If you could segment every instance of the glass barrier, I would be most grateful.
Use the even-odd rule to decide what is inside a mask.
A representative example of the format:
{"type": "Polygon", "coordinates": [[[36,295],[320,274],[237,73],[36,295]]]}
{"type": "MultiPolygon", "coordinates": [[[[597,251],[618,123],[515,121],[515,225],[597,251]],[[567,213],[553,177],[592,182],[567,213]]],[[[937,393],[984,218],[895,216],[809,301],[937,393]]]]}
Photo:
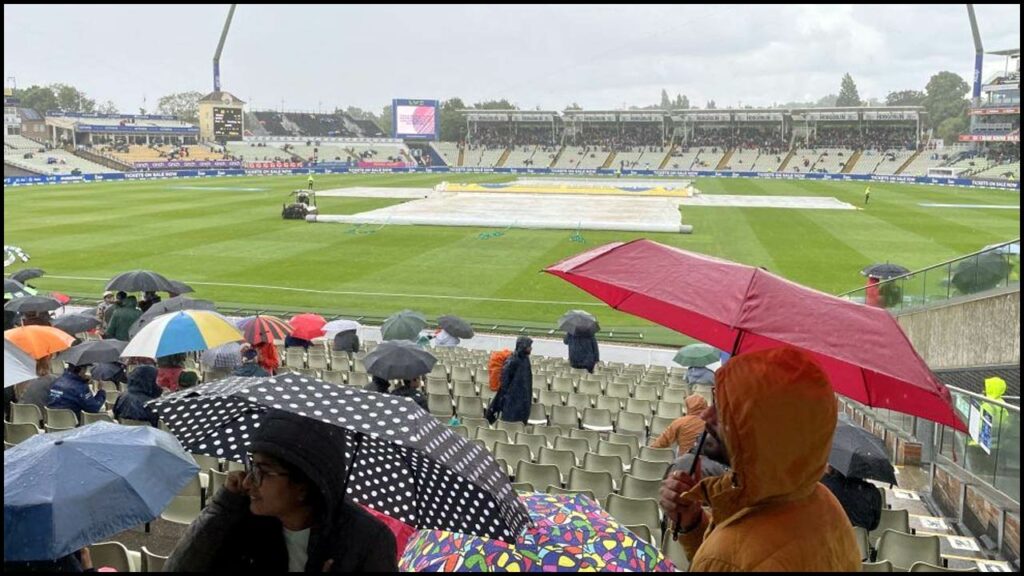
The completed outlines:
{"type": "Polygon", "coordinates": [[[1007,286],[1019,285],[1020,259],[1020,238],[957,259],[893,278],[877,280],[869,279],[867,286],[841,294],[841,298],[887,309],[895,313],[962,295],[972,294],[1007,286]]]}
{"type": "Polygon", "coordinates": [[[965,434],[941,425],[939,452],[980,479],[1019,502],[1020,488],[1020,411],[961,392],[951,387],[954,404],[958,413],[968,425],[971,433],[965,434]]]}

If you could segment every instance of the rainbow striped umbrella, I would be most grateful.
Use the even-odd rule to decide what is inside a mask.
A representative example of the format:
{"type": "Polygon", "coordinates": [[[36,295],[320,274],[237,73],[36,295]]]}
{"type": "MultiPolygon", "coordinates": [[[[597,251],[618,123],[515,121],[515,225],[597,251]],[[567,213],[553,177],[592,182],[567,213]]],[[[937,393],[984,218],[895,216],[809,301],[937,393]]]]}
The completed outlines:
{"type": "Polygon", "coordinates": [[[277,317],[266,315],[258,315],[245,318],[237,323],[238,327],[242,330],[245,340],[252,344],[256,344],[278,340],[284,340],[287,336],[292,334],[293,330],[292,326],[277,317]]]}
{"type": "Polygon", "coordinates": [[[159,316],[146,324],[124,349],[121,357],[138,357],[157,358],[184,352],[205,350],[230,342],[243,340],[243,335],[228,321],[217,313],[203,310],[184,310],[159,316]]]}

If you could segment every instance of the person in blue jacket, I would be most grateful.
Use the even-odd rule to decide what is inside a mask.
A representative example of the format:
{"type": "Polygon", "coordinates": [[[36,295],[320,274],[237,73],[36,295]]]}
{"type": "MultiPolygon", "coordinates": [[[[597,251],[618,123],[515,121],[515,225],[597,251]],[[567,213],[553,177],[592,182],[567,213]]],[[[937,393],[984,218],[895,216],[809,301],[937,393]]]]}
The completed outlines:
{"type": "Polygon", "coordinates": [[[94,396],[91,392],[85,374],[88,365],[81,365],[77,366],[69,364],[62,376],[57,379],[51,387],[47,407],[53,409],[72,409],[79,418],[82,411],[97,413],[104,410],[106,399],[106,390],[99,390],[94,396]]]}

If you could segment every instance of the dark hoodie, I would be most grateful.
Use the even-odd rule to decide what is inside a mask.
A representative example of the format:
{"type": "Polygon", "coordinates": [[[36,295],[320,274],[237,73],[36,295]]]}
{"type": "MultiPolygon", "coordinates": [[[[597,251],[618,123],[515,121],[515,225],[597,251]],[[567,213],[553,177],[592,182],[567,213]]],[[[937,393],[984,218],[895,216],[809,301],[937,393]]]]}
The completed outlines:
{"type": "MultiPolygon", "coordinates": [[[[340,428],[278,410],[270,410],[263,417],[250,445],[250,450],[272,456],[297,468],[310,479],[319,490],[325,505],[310,532],[305,572],[321,572],[327,560],[332,560],[331,572],[364,572],[397,571],[397,555],[394,534],[384,524],[359,507],[343,500],[346,467],[344,431],[340,428]]],[[[249,509],[249,496],[222,489],[191,525],[166,562],[165,572],[209,571],[231,573],[255,571],[284,572],[288,570],[288,555],[281,523],[276,517],[256,516],[249,509]]]]}
{"type": "Polygon", "coordinates": [[[370,382],[363,387],[364,390],[383,394],[387,394],[390,386],[390,384],[388,380],[373,375],[370,382]]]}
{"type": "Polygon", "coordinates": [[[126,393],[119,396],[114,405],[113,411],[116,418],[125,418],[150,422],[154,427],[158,425],[158,415],[145,406],[146,402],[160,397],[162,390],[156,383],[157,371],[156,367],[143,365],[136,368],[129,374],[126,393]]]}
{"type": "Polygon", "coordinates": [[[598,345],[595,334],[583,333],[573,334],[567,333],[562,341],[567,345],[570,365],[573,368],[585,369],[592,374],[594,367],[600,359],[598,345]]]}
{"type": "Polygon", "coordinates": [[[532,372],[530,358],[526,350],[532,346],[532,339],[526,336],[521,336],[517,339],[515,351],[506,362],[501,375],[501,385],[496,396],[492,400],[485,414],[489,421],[493,422],[499,414],[502,420],[508,422],[520,422],[527,423],[530,412],[532,400],[532,372]]]}
{"type": "Polygon", "coordinates": [[[115,309],[105,331],[104,337],[127,341],[131,339],[129,332],[132,325],[142,315],[142,311],[137,307],[137,299],[133,296],[128,296],[125,300],[123,305],[115,309]]]}

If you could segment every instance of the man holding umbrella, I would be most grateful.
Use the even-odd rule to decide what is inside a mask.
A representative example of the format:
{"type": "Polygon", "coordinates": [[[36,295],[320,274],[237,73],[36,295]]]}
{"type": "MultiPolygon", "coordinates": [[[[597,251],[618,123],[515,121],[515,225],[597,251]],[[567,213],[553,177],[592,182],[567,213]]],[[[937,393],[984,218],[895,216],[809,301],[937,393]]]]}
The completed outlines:
{"type": "Polygon", "coordinates": [[[571,367],[585,369],[592,374],[594,367],[600,359],[596,333],[601,328],[593,315],[579,310],[573,310],[564,315],[560,320],[558,327],[566,331],[563,342],[568,348],[568,354],[571,367]]]}

